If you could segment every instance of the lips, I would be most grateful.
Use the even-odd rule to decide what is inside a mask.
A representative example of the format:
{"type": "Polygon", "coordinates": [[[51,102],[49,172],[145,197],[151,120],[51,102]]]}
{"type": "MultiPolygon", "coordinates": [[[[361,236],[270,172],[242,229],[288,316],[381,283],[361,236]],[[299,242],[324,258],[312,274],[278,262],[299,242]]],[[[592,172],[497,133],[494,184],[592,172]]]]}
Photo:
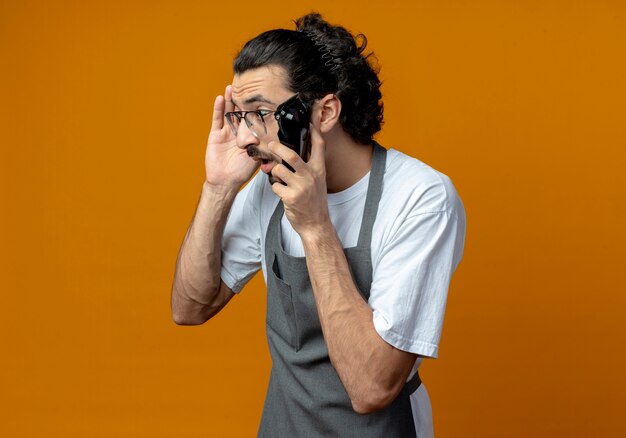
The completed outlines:
{"type": "Polygon", "coordinates": [[[269,174],[274,165],[273,161],[263,160],[261,165],[260,167],[261,171],[267,174],[269,174]]]}
{"type": "Polygon", "coordinates": [[[248,147],[247,150],[248,155],[256,162],[260,164],[260,170],[268,175],[273,167],[273,160],[269,158],[264,157],[257,148],[253,147],[248,147]]]}

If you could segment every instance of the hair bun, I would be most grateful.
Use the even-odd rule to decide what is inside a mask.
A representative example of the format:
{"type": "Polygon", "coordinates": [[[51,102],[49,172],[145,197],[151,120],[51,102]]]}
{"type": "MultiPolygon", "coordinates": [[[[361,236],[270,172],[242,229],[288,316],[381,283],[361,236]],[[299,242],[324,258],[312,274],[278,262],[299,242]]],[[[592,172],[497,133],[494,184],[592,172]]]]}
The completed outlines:
{"type": "Polygon", "coordinates": [[[330,27],[329,23],[325,21],[319,13],[310,13],[295,20],[296,28],[297,31],[309,31],[318,29],[321,30],[330,27]]]}
{"type": "Polygon", "coordinates": [[[335,57],[339,57],[360,55],[364,50],[367,44],[367,38],[362,33],[354,36],[347,30],[344,27],[331,25],[318,13],[310,13],[295,20],[296,27],[296,31],[302,32],[312,38],[317,42],[326,45],[335,57]],[[357,40],[361,43],[357,45],[357,40]]]}

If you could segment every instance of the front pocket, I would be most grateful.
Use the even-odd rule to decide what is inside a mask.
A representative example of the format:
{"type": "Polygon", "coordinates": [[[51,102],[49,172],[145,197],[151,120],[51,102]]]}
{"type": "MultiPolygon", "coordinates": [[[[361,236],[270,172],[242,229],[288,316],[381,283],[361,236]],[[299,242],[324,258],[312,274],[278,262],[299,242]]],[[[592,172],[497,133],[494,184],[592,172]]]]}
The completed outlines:
{"type": "Polygon", "coordinates": [[[271,273],[268,277],[267,300],[267,308],[266,323],[276,334],[297,351],[300,349],[297,327],[295,309],[292,296],[292,291],[290,285],[281,278],[277,257],[275,254],[272,264],[271,273]]]}

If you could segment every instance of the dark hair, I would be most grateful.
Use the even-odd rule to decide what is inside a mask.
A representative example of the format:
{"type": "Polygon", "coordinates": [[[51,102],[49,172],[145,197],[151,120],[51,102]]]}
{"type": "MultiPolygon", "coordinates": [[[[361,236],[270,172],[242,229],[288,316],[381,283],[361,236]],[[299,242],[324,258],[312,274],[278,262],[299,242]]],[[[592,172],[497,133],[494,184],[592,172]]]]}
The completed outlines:
{"type": "Polygon", "coordinates": [[[234,74],[240,74],[248,70],[270,65],[277,65],[284,68],[288,76],[287,86],[290,90],[300,94],[305,101],[312,101],[331,93],[335,93],[342,103],[340,122],[344,130],[357,142],[363,144],[371,143],[373,135],[380,130],[383,120],[383,107],[380,90],[381,83],[377,75],[378,71],[370,63],[373,53],[363,54],[368,41],[362,33],[354,36],[343,27],[331,25],[315,12],[295,20],[296,30],[277,29],[264,32],[246,43],[235,59],[234,64],[234,74]]]}

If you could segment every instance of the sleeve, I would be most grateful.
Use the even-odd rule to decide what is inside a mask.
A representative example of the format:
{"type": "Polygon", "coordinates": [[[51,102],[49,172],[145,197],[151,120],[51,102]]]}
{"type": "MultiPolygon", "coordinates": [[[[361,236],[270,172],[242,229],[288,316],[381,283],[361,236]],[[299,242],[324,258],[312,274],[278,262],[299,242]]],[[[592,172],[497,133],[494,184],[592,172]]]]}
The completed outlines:
{"type": "Polygon", "coordinates": [[[225,284],[235,293],[239,293],[242,289],[261,267],[261,247],[259,209],[261,194],[260,180],[258,176],[253,179],[237,194],[227,220],[222,240],[222,258],[221,277],[225,284]]]}
{"type": "Polygon", "coordinates": [[[438,357],[438,346],[441,334],[446,304],[448,289],[452,275],[462,256],[465,236],[465,214],[459,199],[458,207],[441,211],[427,212],[409,215],[381,251],[374,272],[369,304],[373,311],[373,321],[378,334],[388,343],[399,349],[433,358],[438,357]]]}

